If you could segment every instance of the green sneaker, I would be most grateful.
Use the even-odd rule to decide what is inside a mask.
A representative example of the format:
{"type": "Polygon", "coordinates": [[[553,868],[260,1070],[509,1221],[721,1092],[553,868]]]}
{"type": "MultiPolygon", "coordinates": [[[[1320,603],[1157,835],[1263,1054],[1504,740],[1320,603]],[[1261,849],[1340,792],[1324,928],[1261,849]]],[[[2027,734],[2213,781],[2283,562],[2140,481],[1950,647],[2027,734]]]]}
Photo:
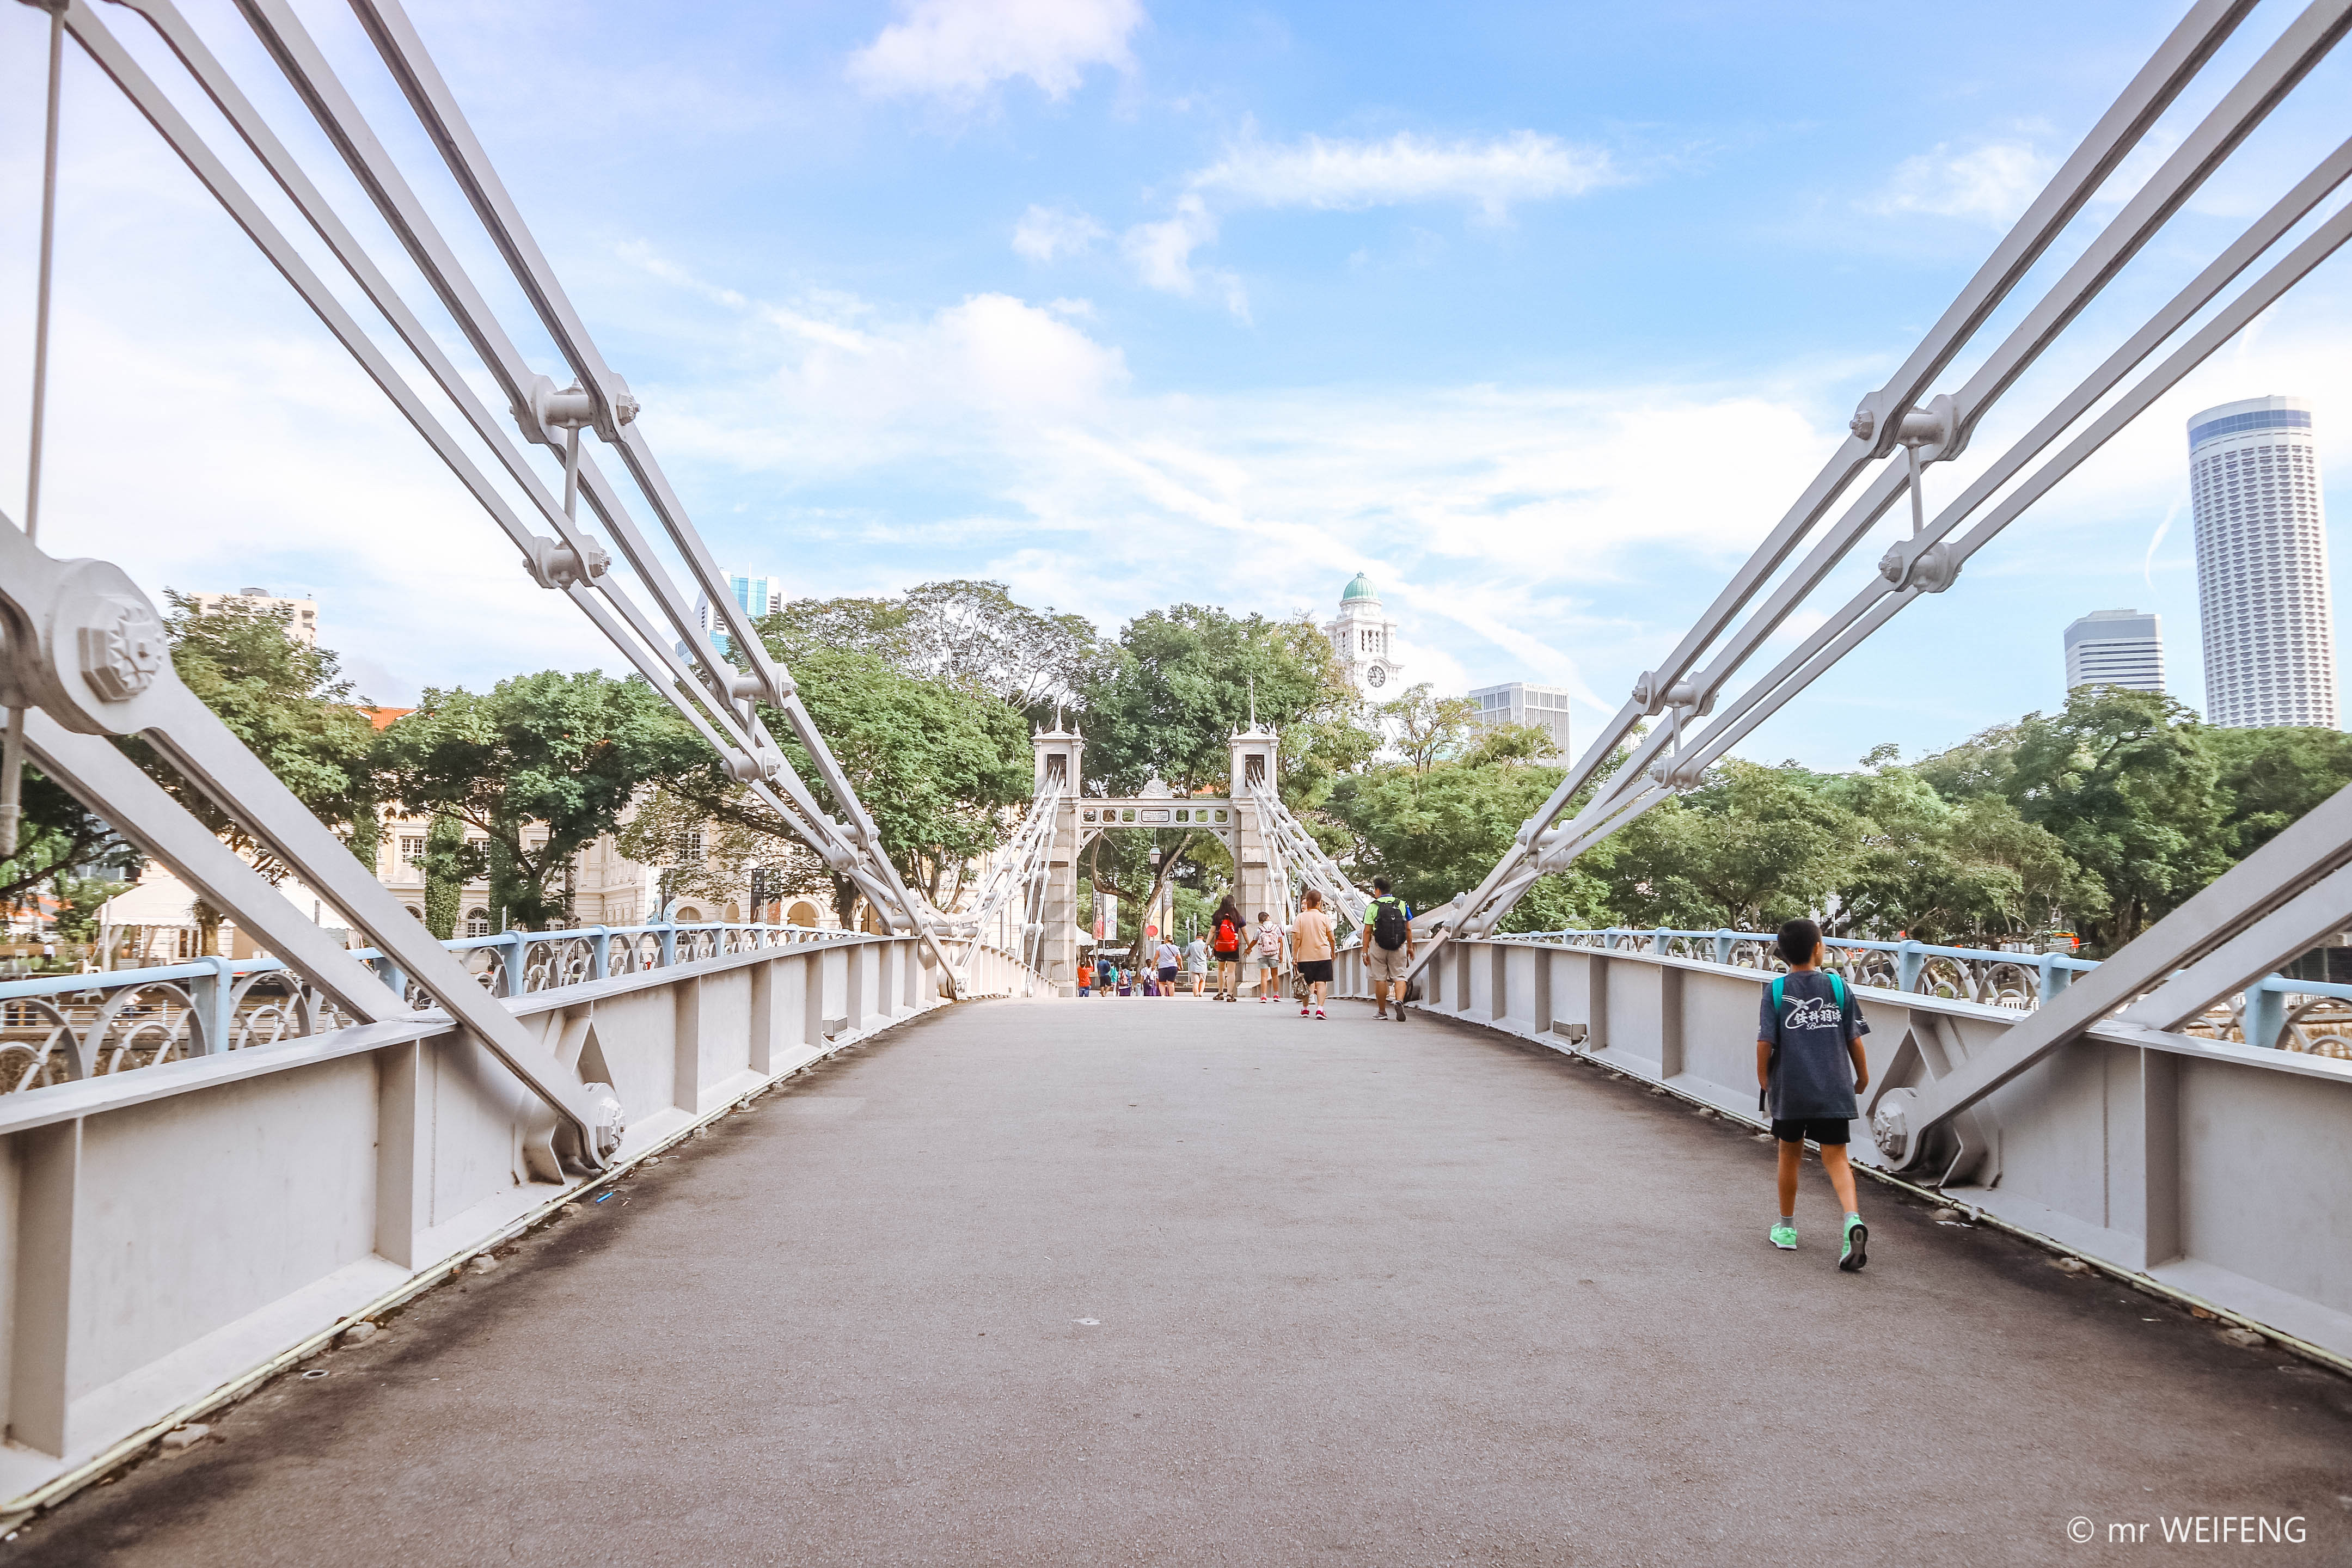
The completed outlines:
{"type": "Polygon", "coordinates": [[[1797,1246],[1797,1230],[1792,1223],[1776,1221],[1769,1234],[1772,1245],[1780,1249],[1794,1250],[1797,1246]]]}
{"type": "Polygon", "coordinates": [[[1844,1271],[1860,1271],[1866,1264],[1867,1226],[1858,1215],[1847,1215],[1844,1222],[1843,1241],[1838,1267],[1844,1271]]]}

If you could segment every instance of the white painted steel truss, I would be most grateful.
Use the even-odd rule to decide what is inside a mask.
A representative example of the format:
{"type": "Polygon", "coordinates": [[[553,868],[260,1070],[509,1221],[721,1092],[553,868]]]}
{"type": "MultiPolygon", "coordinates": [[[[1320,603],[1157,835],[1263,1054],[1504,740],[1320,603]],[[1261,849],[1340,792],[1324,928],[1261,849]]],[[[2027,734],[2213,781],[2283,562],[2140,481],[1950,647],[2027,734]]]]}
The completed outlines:
{"type": "Polygon", "coordinates": [[[1040,970],[1045,928],[1044,910],[1057,825],[1066,793],[1059,780],[1049,778],[1038,784],[1030,808],[1007,845],[997,854],[970,905],[961,910],[934,915],[933,925],[942,938],[963,938],[967,963],[982,941],[992,941],[1003,952],[1018,954],[1033,975],[1040,970]]]}
{"type": "MultiPolygon", "coordinates": [[[[1940,510],[1923,500],[1925,474],[1962,453],[1981,420],[2352,27],[2352,0],[2318,0],[2304,7],[2122,205],[1956,393],[1930,396],[1930,388],[2254,9],[2254,0],[2198,0],[1888,382],[1861,403],[1847,438],[1660,667],[1645,675],[1462,908],[1457,933],[1487,936],[1536,880],[1703,778],[1707,769],[1913,602],[1950,588],[1966,561],[2352,237],[2352,206],[2305,223],[2352,174],[2352,140],[2331,151],[1940,510]],[[1906,494],[1911,528],[1885,550],[1875,576],[1761,676],[1736,688],[1736,677],[1906,494]],[[2208,314],[2238,279],[2284,245],[2265,269],[2208,314]]],[[[1946,1130],[1993,1089],[2116,1009],[2138,1027],[2168,1031],[2352,919],[2352,795],[2317,810],[2009,1034],[1997,1054],[1881,1090],[1874,1130],[1891,1159],[1909,1166],[1952,1156],[1946,1130]]],[[[1436,961],[1443,941],[1423,947],[1415,973],[1436,961]]]]}
{"type": "Polygon", "coordinates": [[[1307,886],[1318,889],[1328,908],[1360,928],[1370,897],[1355,885],[1281,800],[1272,785],[1250,790],[1249,797],[1258,815],[1258,824],[1276,872],[1273,880],[1291,900],[1307,886]]]}
{"type": "MultiPolygon", "coordinates": [[[[877,828],[800,700],[790,672],[769,655],[635,422],[639,404],[597,349],[397,0],[353,0],[352,10],[570,374],[568,386],[533,369],[411,184],[286,0],[235,0],[237,8],[508,403],[505,417],[492,410],[231,74],[171,0],[109,0],[152,27],[312,228],[472,437],[470,447],[329,285],[86,0],[31,0],[51,17],[53,100],[61,41],[69,37],[131,101],[506,533],[534,582],[571,600],[712,746],[729,772],[836,872],[857,884],[895,931],[919,933],[946,969],[933,912],[905,884],[881,847],[877,828]],[[759,703],[781,713],[843,816],[828,816],[761,721],[759,703]],[[583,443],[583,430],[603,443],[654,518],[687,585],[583,443]],[[742,668],[719,656],[700,624],[688,584],[712,607],[742,668]],[[529,445],[547,447],[560,484],[525,455],[529,445]],[[583,498],[604,536],[580,519],[583,498]],[[616,552],[635,590],[612,566],[616,552]]],[[[0,698],[11,713],[4,816],[12,843],[16,759],[25,755],[299,968],[351,1016],[373,1022],[409,1016],[406,1005],[117,752],[107,737],[142,733],[197,787],[236,818],[531,1087],[551,1112],[536,1163],[595,1169],[618,1142],[618,1102],[603,1085],[585,1085],[464,976],[461,966],[175,678],[154,607],[122,571],[102,562],[57,560],[34,543],[38,468],[24,526],[0,527],[0,624],[6,644],[0,698]]],[[[37,338],[45,346],[56,118],[52,112],[37,338]]]]}

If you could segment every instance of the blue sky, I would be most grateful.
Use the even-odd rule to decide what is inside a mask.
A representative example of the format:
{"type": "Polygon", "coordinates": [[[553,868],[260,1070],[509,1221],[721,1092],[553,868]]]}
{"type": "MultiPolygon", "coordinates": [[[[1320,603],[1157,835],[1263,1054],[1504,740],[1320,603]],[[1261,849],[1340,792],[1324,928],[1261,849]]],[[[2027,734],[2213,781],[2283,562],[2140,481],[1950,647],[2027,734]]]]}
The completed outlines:
{"type": "MultiPolygon", "coordinates": [[[[880,593],[939,575],[986,575],[1105,626],[1173,599],[1321,616],[1360,566],[1401,620],[1408,675],[1447,689],[1517,678],[1577,690],[1581,734],[1662,655],[1831,451],[1856,399],[1885,377],[2182,9],[2169,5],[1978,5],[1939,23],[1877,5],[1174,5],[1142,0],[956,0],[780,5],[436,4],[411,11],[606,352],[645,401],[644,426],[719,559],[810,594],[880,593]]],[[[614,662],[573,614],[527,583],[495,531],[135,116],[78,59],[68,83],[47,546],[118,559],[149,587],[308,589],[368,693],[384,701],[531,668],[614,662]]],[[[2352,458],[2352,309],[2339,258],[1974,562],[1956,589],[1909,612],[1745,750],[1843,767],[1884,740],[1916,752],[2060,700],[2062,626],[2083,611],[2126,605],[2162,612],[2176,694],[2201,700],[2182,422],[2210,403],[2281,392],[2313,400],[2336,518],[2352,458]]],[[[2345,61],[2329,61],[2018,394],[2063,386],[2342,134],[2323,111],[2352,99],[2345,61]]],[[[0,430],[23,430],[40,18],[0,16],[0,430]]],[[[427,156],[345,14],[301,9],[415,174],[427,156]]],[[[319,149],[223,4],[187,9],[299,148],[319,149]]],[[[2039,276],[2049,279],[2152,163],[2127,165],[2039,276]]],[[[207,113],[125,11],[100,9],[203,123],[207,113]]],[[[2266,5],[2221,62],[2242,69],[2291,14],[2266,5]]],[[[2223,89],[2218,71],[2159,128],[2159,153],[2223,89]]],[[[1979,434],[1977,461],[2028,423],[2021,404],[1979,434]]],[[[0,443],[0,496],[21,495],[21,441],[0,443]]]]}

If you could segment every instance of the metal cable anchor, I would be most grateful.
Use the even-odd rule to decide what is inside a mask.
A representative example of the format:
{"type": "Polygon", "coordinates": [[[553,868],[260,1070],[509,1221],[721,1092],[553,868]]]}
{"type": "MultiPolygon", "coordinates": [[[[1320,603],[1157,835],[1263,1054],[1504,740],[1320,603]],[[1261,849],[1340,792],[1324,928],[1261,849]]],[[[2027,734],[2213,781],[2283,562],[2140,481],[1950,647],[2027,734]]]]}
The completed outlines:
{"type": "MultiPolygon", "coordinates": [[[[1906,409],[1894,434],[1906,453],[1912,525],[1911,537],[1890,547],[1878,563],[1879,574],[1896,588],[1939,594],[1953,585],[1961,563],[1944,542],[1925,542],[1926,521],[1922,477],[1925,463],[1946,460],[1962,447],[1957,406],[1948,395],[1937,397],[1926,409],[1906,409]]],[[[1855,434],[1863,435],[1868,407],[1855,416],[1855,434]]]]}

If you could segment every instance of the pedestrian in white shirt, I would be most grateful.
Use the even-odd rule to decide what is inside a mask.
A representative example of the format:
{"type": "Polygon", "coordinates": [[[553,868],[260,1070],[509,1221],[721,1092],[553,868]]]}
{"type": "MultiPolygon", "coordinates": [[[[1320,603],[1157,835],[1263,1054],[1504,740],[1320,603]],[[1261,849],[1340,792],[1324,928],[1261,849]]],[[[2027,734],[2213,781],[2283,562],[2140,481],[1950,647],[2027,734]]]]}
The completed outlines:
{"type": "Polygon", "coordinates": [[[1258,999],[1263,1005],[1277,992],[1280,979],[1283,931],[1267,911],[1260,911],[1257,918],[1257,931],[1254,947],[1258,967],[1258,999]]]}

